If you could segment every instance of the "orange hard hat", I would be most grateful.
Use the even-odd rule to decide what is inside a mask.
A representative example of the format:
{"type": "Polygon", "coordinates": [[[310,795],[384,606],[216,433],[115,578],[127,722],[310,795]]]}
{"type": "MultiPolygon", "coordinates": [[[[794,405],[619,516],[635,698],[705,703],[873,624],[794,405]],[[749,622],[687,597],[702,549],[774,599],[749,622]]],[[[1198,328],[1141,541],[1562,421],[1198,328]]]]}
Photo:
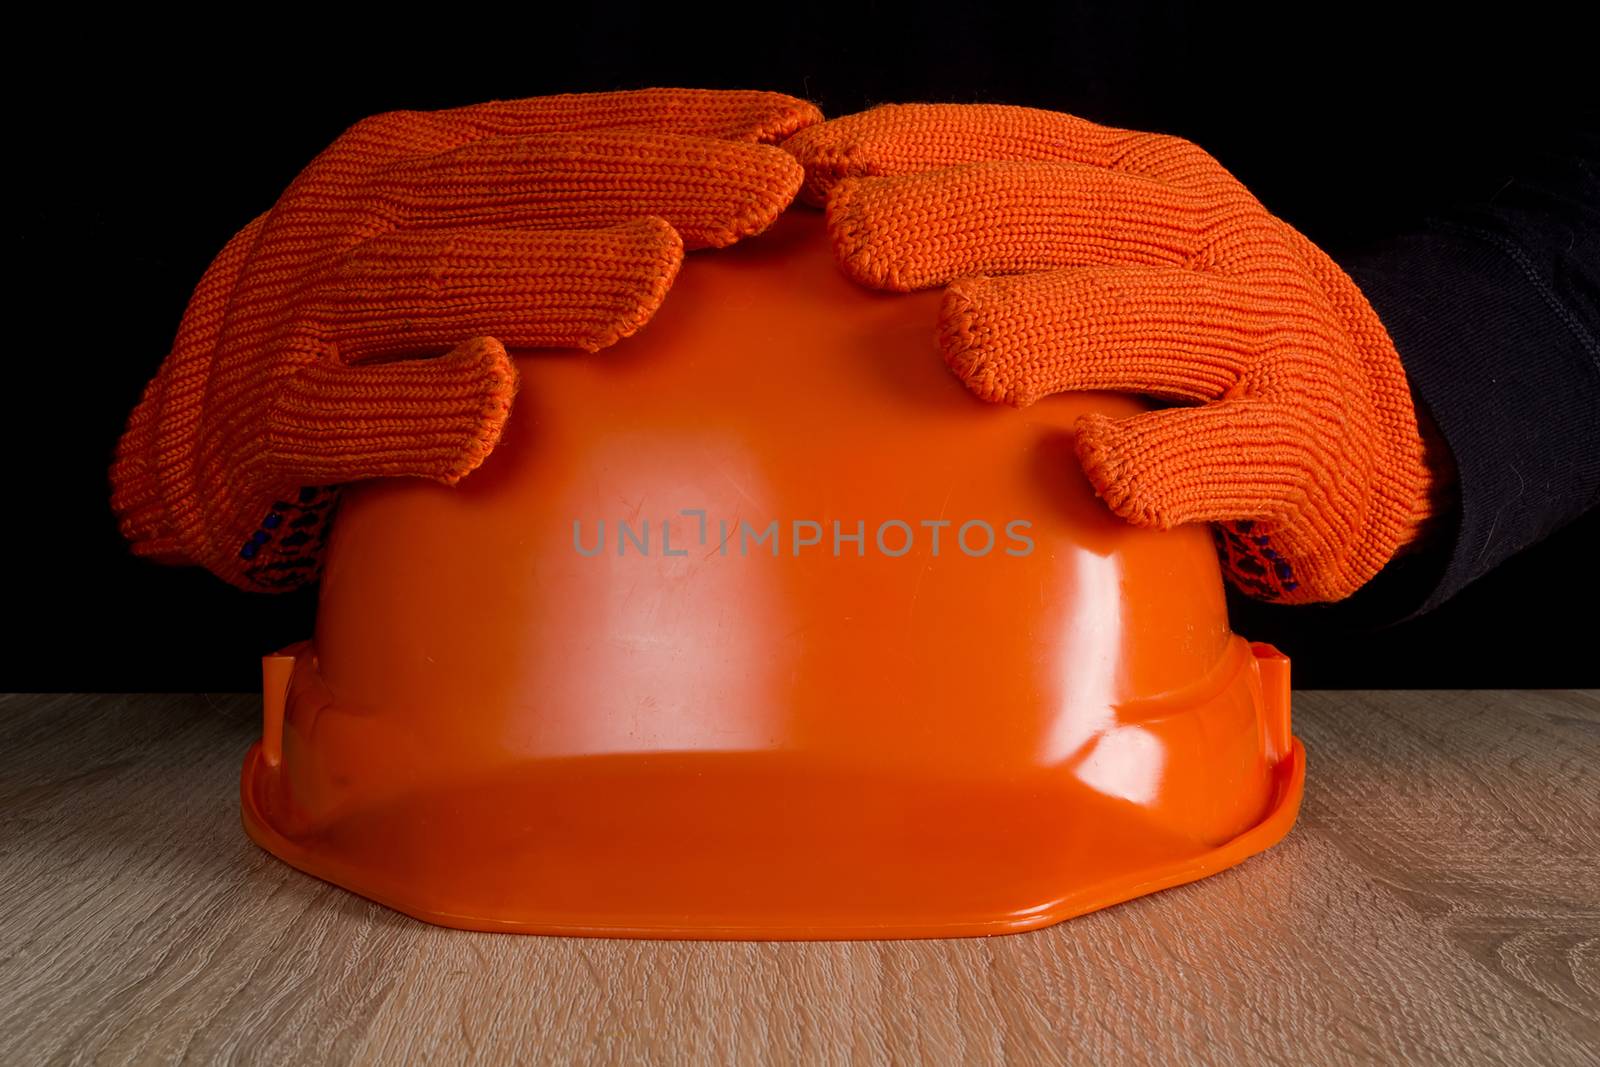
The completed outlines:
{"type": "Polygon", "coordinates": [[[1203,526],[1159,532],[1123,524],[1095,498],[1074,462],[1071,427],[1082,412],[1135,413],[1138,401],[1109,394],[1062,395],[1024,409],[978,403],[941,364],[935,334],[938,294],[888,295],[855,287],[835,268],[820,216],[796,209],[760,238],[688,261],[662,310],[643,332],[598,355],[547,353],[517,357],[524,386],[498,450],[456,489],[420,481],[376,481],[347,489],[328,546],[314,639],[265,660],[265,736],[248,754],[241,781],[245,828],[259,844],[295,866],[423,920],[472,929],[594,935],[779,938],[950,936],[1026,930],[1211,873],[1274,844],[1294,823],[1305,755],[1290,733],[1287,659],[1230,632],[1215,549],[1203,526]]]}

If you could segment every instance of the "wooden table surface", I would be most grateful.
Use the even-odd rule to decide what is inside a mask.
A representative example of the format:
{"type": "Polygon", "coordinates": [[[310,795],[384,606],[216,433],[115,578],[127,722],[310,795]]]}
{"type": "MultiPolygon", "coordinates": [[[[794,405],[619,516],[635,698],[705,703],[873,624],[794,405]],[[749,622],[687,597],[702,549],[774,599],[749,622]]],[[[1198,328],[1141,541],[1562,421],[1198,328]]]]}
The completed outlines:
{"type": "Polygon", "coordinates": [[[1600,1062],[1600,693],[1297,692],[1295,726],[1311,754],[1301,823],[1278,848],[1210,878],[1030,934],[951,941],[796,943],[633,942],[475,934],[426,926],[303,875],[256,849],[239,829],[237,766],[257,731],[259,698],[236,696],[0,696],[0,1063],[167,1061],[363,1062],[1061,1062],[1600,1062]]]}

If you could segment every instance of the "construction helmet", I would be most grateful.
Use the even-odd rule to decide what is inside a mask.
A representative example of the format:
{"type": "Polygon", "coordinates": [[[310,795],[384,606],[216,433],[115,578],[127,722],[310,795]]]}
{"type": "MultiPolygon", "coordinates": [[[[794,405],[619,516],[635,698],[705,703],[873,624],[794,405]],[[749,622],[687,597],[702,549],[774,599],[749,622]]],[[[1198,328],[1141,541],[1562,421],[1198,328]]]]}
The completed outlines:
{"type": "Polygon", "coordinates": [[[1094,496],[1073,459],[1072,424],[1083,412],[1136,413],[1139,401],[1111,394],[1061,395],[1023,409],[979,403],[940,363],[935,334],[938,294],[888,295],[855,287],[834,266],[820,215],[795,209],[763,237],[689,259],[659,315],[639,334],[598,355],[543,353],[517,357],[524,387],[497,451],[457,488],[397,479],[348,487],[328,545],[314,639],[265,660],[265,731],[242,770],[243,822],[257,843],[299,868],[425,921],[484,930],[656,937],[811,938],[981,935],[1033,928],[1215,872],[1275,843],[1294,823],[1305,757],[1289,728],[1288,660],[1229,631],[1217,557],[1205,527],[1156,532],[1119,521],[1094,496]]]}

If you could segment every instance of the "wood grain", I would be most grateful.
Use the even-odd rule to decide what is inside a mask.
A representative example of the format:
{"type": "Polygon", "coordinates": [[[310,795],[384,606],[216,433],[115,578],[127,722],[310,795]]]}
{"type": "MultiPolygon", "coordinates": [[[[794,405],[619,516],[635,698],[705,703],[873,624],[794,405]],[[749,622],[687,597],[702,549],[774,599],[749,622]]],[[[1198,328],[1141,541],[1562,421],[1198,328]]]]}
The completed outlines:
{"type": "Polygon", "coordinates": [[[1220,875],[1031,934],[979,940],[799,944],[639,942],[482,935],[427,927],[298,873],[252,846],[237,824],[237,765],[258,728],[253,697],[0,696],[0,1063],[244,1062],[911,1063],[1064,1062],[1600,1062],[1600,694],[1592,693],[1297,693],[1296,728],[1311,750],[1308,789],[1300,825],[1279,848],[1220,875]]]}

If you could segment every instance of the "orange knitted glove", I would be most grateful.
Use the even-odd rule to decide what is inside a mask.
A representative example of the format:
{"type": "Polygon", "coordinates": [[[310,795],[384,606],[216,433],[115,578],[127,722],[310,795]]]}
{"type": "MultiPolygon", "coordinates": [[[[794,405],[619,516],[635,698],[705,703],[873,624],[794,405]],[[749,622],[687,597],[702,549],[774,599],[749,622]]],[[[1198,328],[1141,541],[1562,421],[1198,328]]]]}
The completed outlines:
{"type": "Polygon", "coordinates": [[[724,246],[763,229],[790,203],[804,177],[795,160],[769,145],[822,117],[812,105],[780,94],[658,89],[497,102],[431,113],[395,112],[362,120],[310,163],[274,205],[231,240],[208,269],[191,300],[170,353],[132,414],[112,466],[113,506],[137,554],[199,565],[246,589],[285,589],[314,578],[338,483],[380,476],[421,476],[452,485],[480,464],[499,439],[518,380],[504,346],[601,348],[638,329],[660,305],[687,248],[724,246]]]}
{"type": "Polygon", "coordinates": [[[1077,454],[1094,489],[1119,516],[1144,526],[1216,520],[1226,570],[1244,592],[1290,603],[1341,599],[1365,584],[1414,536],[1427,513],[1429,477],[1406,375],[1387,333],[1354,283],[1309,240],[1273,216],[1209,154],[1178,138],[1102,127],[1068,115],[1004,105],[908,105],[883,107],[802,130],[784,144],[807,168],[806,199],[827,205],[829,230],[844,271],[865,285],[897,291],[947,284],[939,339],[948,365],[981,398],[1024,405],[1067,389],[1135,392],[1189,404],[1120,419],[1090,414],[1077,423],[1077,454]]]}

